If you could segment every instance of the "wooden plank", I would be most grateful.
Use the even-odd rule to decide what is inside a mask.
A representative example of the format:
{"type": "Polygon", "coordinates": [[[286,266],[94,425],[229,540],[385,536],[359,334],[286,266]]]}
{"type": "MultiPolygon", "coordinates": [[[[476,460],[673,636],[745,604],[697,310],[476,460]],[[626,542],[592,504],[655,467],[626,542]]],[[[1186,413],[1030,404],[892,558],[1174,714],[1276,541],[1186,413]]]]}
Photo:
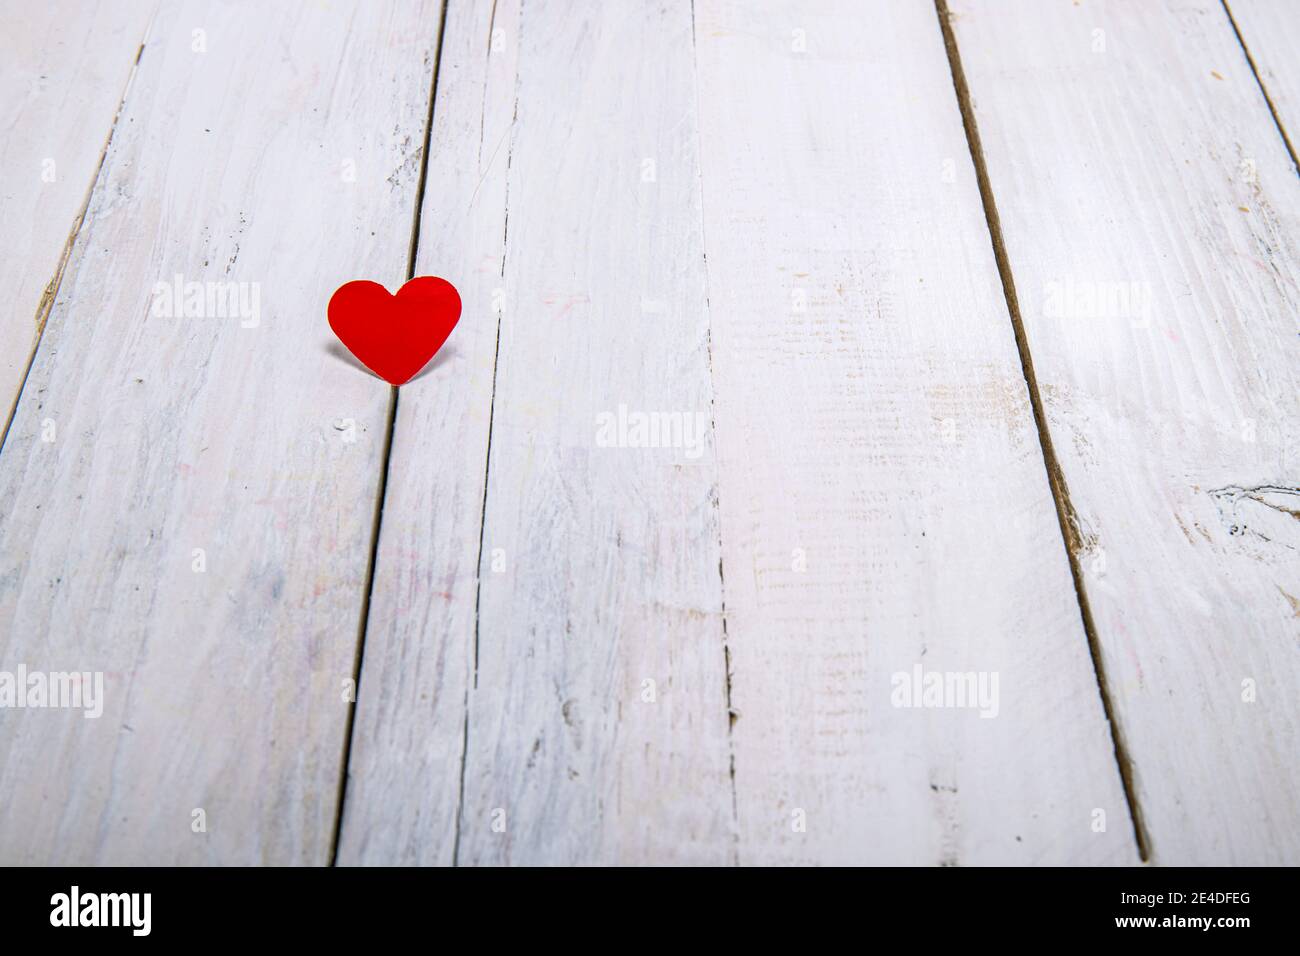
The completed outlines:
{"type": "Polygon", "coordinates": [[[741,862],[931,864],[1134,862],[1135,844],[941,38],[933,7],[886,2],[759,5],[732,0],[696,0],[705,224],[712,322],[721,505],[741,862]],[[903,706],[918,669],[923,681],[971,673],[991,706],[964,706],[954,697],[920,699],[949,706],[903,706]]]}
{"type": "Polygon", "coordinates": [[[152,31],[0,460],[0,667],[104,672],[101,718],[69,710],[6,711],[0,749],[0,857],[5,863],[324,863],[333,837],[342,753],[390,389],[337,355],[325,320],[333,288],[360,275],[397,285],[406,270],[440,10],[434,3],[303,4],[167,4],[152,31]],[[242,296],[226,318],[209,299],[169,310],[161,286],[176,277],[242,296]]]}
{"type": "Polygon", "coordinates": [[[708,435],[709,387],[689,3],[597,6],[500,1],[492,11],[454,3],[449,13],[447,49],[419,256],[420,271],[450,275],[463,291],[466,312],[446,366],[401,393],[365,656],[340,859],[346,861],[498,863],[727,862],[733,840],[713,453],[708,435]],[[637,447],[638,434],[620,429],[619,413],[675,413],[688,430],[673,447],[637,447]],[[481,552],[474,512],[483,495],[485,453],[490,459],[481,552]]]}
{"type": "Polygon", "coordinates": [[[54,0],[37,4],[6,0],[0,6],[0,129],[5,130],[0,142],[0,245],[0,300],[5,303],[0,326],[0,421],[7,425],[76,232],[119,105],[156,4],[151,0],[89,5],[78,0],[54,0]]]}
{"type": "Polygon", "coordinates": [[[445,865],[454,861],[467,696],[473,672],[479,548],[504,254],[506,182],[515,99],[519,2],[504,0],[493,5],[453,0],[448,6],[441,50],[416,273],[441,275],[456,284],[463,303],[462,319],[434,366],[400,391],[358,696],[338,856],[340,864],[445,865]]]}
{"type": "Polygon", "coordinates": [[[1182,0],[1165,4],[1011,2],[992,7],[963,0],[952,4],[957,38],[1053,443],[1074,510],[1075,541],[1115,710],[1134,763],[1136,796],[1149,830],[1153,860],[1174,864],[1300,863],[1300,746],[1294,695],[1300,683],[1300,582],[1296,421],[1300,418],[1300,374],[1295,360],[1300,182],[1223,8],[1211,0],[1182,0]]]}
{"type": "Polygon", "coordinates": [[[1292,0],[1225,0],[1225,5],[1253,66],[1295,162],[1296,158],[1296,143],[1300,133],[1300,59],[1296,56],[1300,47],[1300,7],[1292,0]]]}

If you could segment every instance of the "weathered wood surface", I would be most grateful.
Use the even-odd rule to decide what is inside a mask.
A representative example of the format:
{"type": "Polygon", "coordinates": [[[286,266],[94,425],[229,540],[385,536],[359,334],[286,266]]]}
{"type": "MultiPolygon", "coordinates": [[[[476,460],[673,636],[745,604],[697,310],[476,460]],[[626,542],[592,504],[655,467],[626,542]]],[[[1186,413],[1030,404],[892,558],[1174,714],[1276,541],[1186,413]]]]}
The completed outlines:
{"type": "Polygon", "coordinates": [[[324,863],[333,837],[348,709],[345,683],[352,676],[390,389],[337,356],[324,316],[330,291],[359,274],[399,284],[405,273],[428,106],[438,10],[434,3],[391,2],[331,9],[315,4],[169,4],[154,23],[0,460],[0,659],[4,666],[106,672],[102,716],[95,721],[74,710],[14,710],[0,714],[0,859],[7,863],[324,863]],[[155,282],[244,283],[236,317],[158,314],[155,282]]]}
{"type": "Polygon", "coordinates": [[[113,123],[156,4],[151,0],[90,4],[76,0],[51,0],[39,3],[5,0],[0,6],[0,192],[0,339],[0,435],[8,422],[84,210],[113,123]]]}
{"type": "Polygon", "coordinates": [[[449,15],[419,260],[421,272],[460,270],[466,312],[452,357],[401,395],[364,667],[341,859],[467,863],[728,862],[733,845],[714,460],[708,430],[710,395],[690,7],[503,3],[490,14],[470,4],[453,4],[449,15]],[[617,447],[637,435],[601,429],[621,409],[684,416],[689,429],[678,447],[617,447]],[[480,555],[478,521],[488,484],[480,555]]]}
{"type": "Polygon", "coordinates": [[[1073,507],[1076,542],[1112,697],[1134,764],[1137,800],[1147,823],[1153,860],[1170,864],[1295,863],[1300,857],[1300,738],[1295,701],[1300,679],[1300,522],[1300,481],[1296,424],[1300,417],[1300,366],[1296,361],[1296,317],[1300,310],[1300,182],[1224,10],[1209,0],[1152,4],[1015,1],[997,7],[954,1],[955,26],[1046,413],[1073,507]]]}
{"type": "Polygon", "coordinates": [[[519,2],[507,0],[492,5],[451,0],[444,25],[416,272],[447,277],[456,284],[463,303],[462,321],[429,370],[400,391],[361,674],[338,859],[341,864],[450,864],[455,857],[467,694],[473,678],[480,539],[499,312],[503,310],[506,186],[515,103],[519,2]]]}
{"type": "Polygon", "coordinates": [[[999,221],[986,219],[939,20],[931,4],[674,0],[658,5],[479,0],[440,2],[20,4],[0,0],[0,234],[11,253],[0,267],[0,411],[23,389],[0,460],[0,670],[105,671],[102,718],[72,710],[0,709],[0,863],[328,863],[526,863],[1136,863],[1137,843],[1089,648],[1091,631],[1154,863],[1294,863],[1300,860],[1296,641],[1300,628],[1295,334],[1300,183],[1278,127],[1297,133],[1296,6],[1279,0],[953,2],[952,26],[999,221]],[[443,354],[394,398],[329,335],[324,305],[339,283],[364,276],[397,288],[412,265],[458,285],[465,315],[443,354]],[[996,698],[962,707],[898,706],[916,673],[997,681],[996,698]],[[174,276],[235,294],[236,315],[204,317],[156,305],[174,276]],[[1067,512],[1064,543],[1015,329],[1033,365],[1067,512]],[[1002,237],[1018,308],[1009,310],[990,237],[1002,237]],[[36,327],[49,316],[24,387],[36,327]]]}
{"type": "Polygon", "coordinates": [[[729,0],[696,0],[700,116],[725,575],[742,862],[1020,863],[1133,861],[1133,838],[935,12],[927,5],[837,3],[773,9],[729,0]],[[981,718],[979,710],[895,707],[893,675],[928,672],[998,675],[997,717],[981,718]],[[1106,832],[1093,832],[1093,809],[1106,812],[1106,832]]]}
{"type": "Polygon", "coordinates": [[[1132,860],[1132,836],[933,11],[877,12],[906,39],[894,54],[845,8],[807,17],[813,48],[800,58],[787,49],[797,21],[735,5],[683,4],[637,16],[500,3],[490,24],[453,4],[438,100],[419,272],[466,267],[466,335],[440,379],[401,395],[367,643],[341,859],[423,862],[1132,860]],[[891,676],[921,663],[928,669],[998,672],[1007,689],[998,718],[891,707],[891,676]],[[601,413],[679,412],[709,420],[715,382],[721,452],[599,447],[601,413]],[[483,492],[483,419],[496,358],[482,553],[465,517],[483,492]],[[902,136],[913,102],[935,99],[937,119],[902,136]],[[720,486],[727,610],[723,629],[715,484],[720,486]],[[729,719],[734,718],[736,819],[733,815],[729,719]],[[1111,814],[1108,833],[1092,832],[1094,807],[1111,814]],[[794,290],[808,290],[808,311],[790,314],[794,290]],[[787,571],[794,550],[807,553],[807,573],[787,571]],[[463,794],[454,746],[465,733],[463,794]],[[492,295],[503,295],[498,352],[492,295]],[[707,304],[701,222],[709,239],[707,304]],[[934,248],[948,216],[959,224],[934,248]]]}

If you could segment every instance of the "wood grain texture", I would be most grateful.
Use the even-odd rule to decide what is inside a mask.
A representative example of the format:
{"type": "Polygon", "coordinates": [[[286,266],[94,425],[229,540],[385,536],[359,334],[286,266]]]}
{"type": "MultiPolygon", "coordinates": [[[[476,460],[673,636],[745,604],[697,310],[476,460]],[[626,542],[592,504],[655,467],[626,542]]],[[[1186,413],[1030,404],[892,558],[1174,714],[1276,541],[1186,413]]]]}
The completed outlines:
{"type": "Polygon", "coordinates": [[[0,666],[105,672],[103,716],[94,721],[73,710],[12,710],[0,717],[0,861],[7,863],[323,863],[333,834],[348,704],[390,388],[337,355],[325,321],[326,300],[339,283],[362,276],[397,285],[406,270],[439,13],[436,3],[304,4],[167,4],[151,33],[0,460],[0,666]],[[245,282],[246,305],[235,317],[160,314],[155,282],[245,282]],[[206,833],[192,830],[199,809],[206,811],[206,833]]]}
{"type": "Polygon", "coordinates": [[[993,864],[1134,862],[1135,845],[936,17],[923,4],[853,3],[759,5],[723,0],[696,0],[700,117],[724,559],[741,863],[993,864]],[[997,674],[997,711],[896,706],[894,674],[997,674]],[[1105,811],[1107,830],[1093,832],[1094,809],[1105,811]]]}
{"type": "Polygon", "coordinates": [[[0,315],[0,427],[8,422],[88,196],[125,89],[156,4],[151,0],[91,4],[74,0],[53,0],[41,3],[6,0],[0,4],[0,186],[0,301],[6,305],[0,315]]]}
{"type": "Polygon", "coordinates": [[[455,854],[467,692],[472,681],[479,550],[499,311],[502,304],[506,187],[515,99],[519,2],[503,0],[494,5],[451,0],[443,32],[416,273],[440,275],[456,284],[463,303],[462,320],[432,367],[400,391],[358,696],[338,858],[340,864],[447,865],[455,854]]]}
{"type": "Polygon", "coordinates": [[[104,672],[103,711],[0,708],[0,864],[326,863],[361,864],[1136,863],[1136,840],[1088,647],[1095,643],[1156,864],[1299,863],[1300,481],[1297,465],[1300,180],[1277,126],[1297,132],[1296,8],[1280,1],[951,0],[998,221],[986,221],[939,22],[930,3],[707,0],[582,5],[564,0],[449,0],[364,2],[0,3],[0,297],[0,413],[18,402],[0,457],[0,671],[104,672]],[[397,285],[413,269],[454,281],[465,312],[445,351],[394,398],[332,339],[324,318],[330,292],[355,277],[397,285]],[[992,700],[901,706],[899,683],[917,674],[998,682],[992,700]],[[1013,329],[1023,332],[1067,502],[1064,543],[1013,329]],[[415,216],[436,59],[437,89],[422,207],[415,216]],[[199,303],[165,299],[176,277],[207,285],[199,303]],[[1008,309],[991,236],[1020,294],[1008,309]],[[23,388],[35,327],[46,327],[23,388]],[[350,678],[362,675],[352,726],[350,678]]]}
{"type": "Polygon", "coordinates": [[[1290,0],[1232,0],[1224,3],[1236,27],[1291,151],[1294,161],[1297,140],[1300,136],[1300,18],[1300,6],[1290,0]]]}
{"type": "Polygon", "coordinates": [[[449,15],[419,261],[421,270],[454,276],[467,303],[452,358],[401,396],[362,680],[341,860],[484,863],[728,862],[733,842],[714,462],[708,431],[710,399],[689,3],[589,5],[501,1],[488,15],[478,6],[454,4],[449,15]],[[684,415],[691,431],[672,447],[646,447],[634,431],[600,431],[624,406],[629,416],[657,413],[684,415]],[[482,497],[489,407],[491,442],[481,556],[474,513],[482,497]]]}
{"type": "Polygon", "coordinates": [[[953,2],[954,23],[1048,421],[1073,506],[1078,551],[1115,709],[1134,761],[1136,790],[1157,862],[1176,864],[1300,863],[1300,741],[1294,694],[1300,683],[1300,523],[1296,422],[1300,409],[1296,338],[1300,182],[1222,6],[1208,0],[1148,4],[1021,1],[991,5],[953,2]]]}

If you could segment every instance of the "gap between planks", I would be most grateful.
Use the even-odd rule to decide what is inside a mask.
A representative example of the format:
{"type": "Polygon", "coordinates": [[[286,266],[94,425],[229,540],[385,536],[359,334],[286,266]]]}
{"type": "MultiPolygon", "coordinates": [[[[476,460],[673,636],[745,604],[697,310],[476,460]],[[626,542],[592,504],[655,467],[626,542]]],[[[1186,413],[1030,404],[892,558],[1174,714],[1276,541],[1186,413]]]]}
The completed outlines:
{"type": "Polygon", "coordinates": [[[1248,63],[1258,86],[1271,114],[1278,132],[1289,154],[1296,172],[1300,176],[1300,163],[1294,146],[1260,72],[1234,16],[1227,0],[1220,0],[1230,25],[1248,63]]]}
{"type": "MultiPolygon", "coordinates": [[[[734,728],[736,716],[732,698],[732,669],[728,627],[721,520],[718,524],[718,566],[724,678],[724,702],[727,713],[727,739],[729,782],[731,794],[733,837],[731,855],[733,865],[739,866],[740,827],[739,822],[739,801],[737,791],[734,728]]],[[[706,355],[710,381],[710,433],[717,448],[716,403],[713,368],[711,289],[707,257],[707,221],[704,215],[704,192],[703,173],[701,168],[700,175],[701,246],[705,289],[705,307],[707,316],[706,355]]],[[[697,146],[702,156],[703,148],[700,126],[701,107],[699,97],[699,76],[697,39],[698,27],[696,17],[695,0],[691,0],[692,54],[696,100],[696,130],[697,146]]],[[[721,516],[720,495],[721,475],[715,478],[714,507],[721,516]]]]}
{"type": "MultiPolygon", "coordinates": [[[[372,595],[374,587],[376,565],[399,397],[399,386],[391,385],[383,446],[380,476],[377,488],[363,599],[360,612],[353,670],[353,699],[349,705],[344,737],[334,825],[329,854],[329,866],[336,866],[347,788],[352,740],[372,595]]],[[[415,198],[405,280],[409,282],[414,276],[419,240],[434,113],[449,0],[445,0],[441,5],[421,157],[420,173],[415,198]]]]}
{"type": "Polygon", "coordinates": [[[138,72],[140,62],[153,25],[151,20],[145,30],[144,37],[138,47],[134,61],[113,115],[108,132],[79,210],[74,218],[51,279],[39,301],[35,317],[35,335],[27,357],[22,377],[13,396],[0,437],[0,453],[2,451],[42,340],[46,323],[56,299],[77,238],[83,225],[128,95],[138,72]]]}
{"type": "MultiPolygon", "coordinates": [[[[486,442],[483,488],[480,513],[480,532],[475,567],[475,590],[471,680],[466,685],[463,698],[462,745],[458,784],[451,866],[458,868],[463,822],[465,779],[469,751],[470,691],[478,687],[480,637],[481,571],[487,516],[487,508],[491,471],[491,453],[496,400],[497,373],[499,368],[502,313],[498,310],[495,335],[486,442]]],[[[509,197],[509,177],[513,156],[515,131],[518,117],[519,77],[516,71],[511,124],[505,135],[509,140],[504,177],[503,218],[500,275],[504,280],[508,251],[509,197]]],[[[487,57],[490,61],[498,0],[493,0],[489,19],[487,57]]],[[[521,0],[518,16],[516,43],[522,47],[523,4],[521,0]]],[[[487,91],[485,86],[483,105],[480,112],[480,161],[487,91]]]]}
{"type": "MultiPolygon", "coordinates": [[[[479,658],[479,616],[481,600],[481,568],[486,524],[488,491],[491,471],[490,467],[497,375],[500,353],[501,314],[498,312],[494,348],[484,471],[484,489],[481,501],[480,531],[475,568],[475,595],[472,658],[472,678],[465,688],[463,700],[462,750],[459,774],[455,832],[452,855],[452,867],[458,866],[463,813],[465,772],[468,753],[469,719],[469,694],[471,689],[477,687],[479,658]]],[[[503,236],[501,276],[504,276],[506,247],[503,236]]],[[[508,194],[509,152],[507,156],[506,186],[508,194]]],[[[494,3],[492,15],[494,21],[496,8],[494,3]]],[[[506,213],[508,225],[508,201],[507,197],[506,213]]],[[[513,123],[509,134],[513,139],[513,123]]]]}
{"type": "Polygon", "coordinates": [[[947,0],[935,0],[935,7],[947,54],[955,92],[977,180],[986,220],[1034,418],[1043,459],[1073,580],[1082,621],[1105,715],[1109,727],[1140,859],[1145,863],[1151,859],[1150,844],[1135,791],[1131,759],[1122,730],[1117,721],[1095,624],[1085,586],[1078,555],[1080,544],[1075,514],[1064,475],[1054,449],[1022,320],[1014,278],[1006,251],[1001,225],[956,38],[951,26],[947,0]]]}

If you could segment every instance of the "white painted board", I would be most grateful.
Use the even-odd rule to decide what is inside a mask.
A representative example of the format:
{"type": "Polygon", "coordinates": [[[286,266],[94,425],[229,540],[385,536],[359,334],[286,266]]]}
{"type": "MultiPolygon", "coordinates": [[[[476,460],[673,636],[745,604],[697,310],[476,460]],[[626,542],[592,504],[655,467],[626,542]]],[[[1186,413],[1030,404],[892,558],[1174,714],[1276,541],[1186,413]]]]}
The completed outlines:
{"type": "Polygon", "coordinates": [[[337,285],[360,276],[396,285],[405,277],[440,10],[435,3],[304,4],[168,4],[151,31],[0,461],[0,667],[104,673],[102,716],[87,720],[79,710],[6,709],[0,717],[0,861],[7,863],[325,863],[333,836],[345,733],[390,388],[338,355],[326,322],[326,302],[337,285]],[[176,313],[154,287],[178,276],[204,285],[205,296],[176,313]],[[207,290],[236,293],[234,315],[221,316],[207,290]]]}
{"type": "Polygon", "coordinates": [[[700,119],[729,643],[741,863],[997,864],[1133,862],[1133,836],[935,12],[926,4],[842,3],[760,5],[724,0],[696,0],[700,119]],[[938,680],[953,689],[945,695],[905,693],[938,680]]]}
{"type": "Polygon", "coordinates": [[[1294,689],[1300,685],[1300,522],[1297,429],[1300,395],[1296,318],[1300,311],[1300,182],[1222,5],[1205,0],[1157,4],[1012,2],[993,6],[953,2],[954,22],[1049,424],[1076,516],[1079,554],[1116,713],[1133,759],[1136,797],[1147,823],[1153,861],[1172,865],[1300,863],[1300,732],[1294,689]]]}

